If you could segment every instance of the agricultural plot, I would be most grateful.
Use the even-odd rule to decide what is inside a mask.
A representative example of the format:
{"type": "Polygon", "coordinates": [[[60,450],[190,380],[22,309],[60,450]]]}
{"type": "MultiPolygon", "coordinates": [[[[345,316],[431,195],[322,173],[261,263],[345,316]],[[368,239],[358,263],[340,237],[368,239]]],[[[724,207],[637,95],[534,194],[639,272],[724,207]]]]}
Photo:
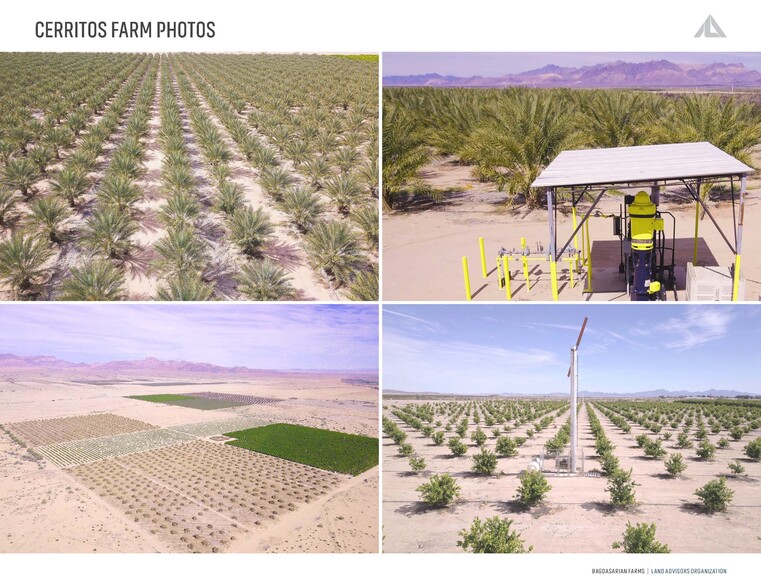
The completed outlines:
{"type": "Polygon", "coordinates": [[[196,437],[208,437],[222,434],[226,431],[263,426],[271,423],[262,419],[247,417],[234,417],[227,419],[214,421],[177,425],[169,427],[170,430],[196,437]]]}
{"type": "Polygon", "coordinates": [[[185,394],[185,396],[196,397],[218,400],[227,400],[240,403],[244,405],[254,405],[278,403],[284,401],[282,399],[267,397],[239,394],[233,394],[209,392],[196,392],[185,394]]]}
{"type": "Polygon", "coordinates": [[[0,78],[8,81],[0,91],[0,282],[2,298],[80,300],[199,300],[222,299],[287,300],[378,299],[378,62],[323,55],[227,55],[29,54],[0,55],[0,78]]]}
{"type": "MultiPolygon", "coordinates": [[[[209,398],[202,396],[175,394],[158,394],[154,395],[148,395],[128,396],[127,398],[173,406],[179,406],[201,410],[215,410],[243,406],[247,403],[221,398],[209,398]]],[[[219,395],[224,397],[225,395],[219,395]]]]}
{"type": "Polygon", "coordinates": [[[64,468],[112,458],[133,453],[148,451],[162,447],[193,441],[194,437],[168,429],[154,429],[150,430],[85,440],[54,444],[36,448],[37,452],[58,466],[64,468]]]}
{"type": "Polygon", "coordinates": [[[224,551],[245,534],[325,494],[343,482],[345,477],[269,456],[254,453],[231,446],[196,441],[189,444],[161,449],[73,468],[70,472],[96,493],[178,551],[197,552],[213,552],[224,551]]]}
{"type": "Polygon", "coordinates": [[[587,401],[579,405],[579,452],[583,474],[572,476],[562,473],[566,464],[553,455],[568,455],[568,403],[545,404],[553,401],[518,401],[513,404],[535,405],[527,417],[517,417],[508,400],[485,400],[426,402],[388,398],[384,403],[383,476],[384,550],[392,552],[456,552],[477,518],[509,520],[525,545],[538,552],[613,552],[613,543],[621,540],[627,524],[656,524],[656,538],[675,552],[761,552],[758,537],[761,477],[761,441],[757,441],[761,407],[740,401],[682,402],[650,401],[587,401]],[[522,478],[539,463],[548,488],[529,492],[522,478]],[[726,487],[725,503],[718,506],[698,495],[707,484],[713,491],[726,487]],[[672,461],[681,462],[686,469],[673,468],[672,461]]]}
{"type": "Polygon", "coordinates": [[[288,424],[281,423],[225,433],[224,435],[236,439],[228,444],[318,468],[325,470],[356,475],[378,465],[378,440],[374,438],[288,424]]]}
{"type": "Polygon", "coordinates": [[[33,446],[38,446],[62,443],[146,430],[156,429],[155,426],[133,419],[112,414],[98,414],[28,421],[9,424],[5,426],[17,436],[33,446]]]}

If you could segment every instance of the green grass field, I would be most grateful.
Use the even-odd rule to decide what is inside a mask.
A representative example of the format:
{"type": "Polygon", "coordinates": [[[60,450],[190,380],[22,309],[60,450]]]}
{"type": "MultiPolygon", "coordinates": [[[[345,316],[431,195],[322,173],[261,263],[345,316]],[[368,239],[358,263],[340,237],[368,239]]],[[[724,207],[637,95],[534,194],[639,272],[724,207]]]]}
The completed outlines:
{"type": "Polygon", "coordinates": [[[246,405],[240,402],[211,399],[200,397],[187,396],[179,394],[155,394],[153,395],[146,395],[128,396],[127,398],[151,402],[197,409],[202,410],[214,410],[226,408],[231,408],[246,405]]]}
{"type": "Polygon", "coordinates": [[[350,55],[335,55],[336,57],[340,57],[353,60],[371,62],[379,62],[379,55],[375,54],[352,54],[350,55]]]}
{"type": "Polygon", "coordinates": [[[378,465],[379,439],[327,430],[280,423],[228,433],[224,435],[237,439],[228,443],[236,446],[326,470],[357,475],[378,465]]]}

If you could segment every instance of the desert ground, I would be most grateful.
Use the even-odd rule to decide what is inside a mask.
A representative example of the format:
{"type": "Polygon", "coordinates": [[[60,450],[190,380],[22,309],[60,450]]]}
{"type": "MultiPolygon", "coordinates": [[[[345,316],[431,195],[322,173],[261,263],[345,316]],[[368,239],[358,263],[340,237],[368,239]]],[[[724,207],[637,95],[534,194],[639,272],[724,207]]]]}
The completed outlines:
{"type": "Polygon", "coordinates": [[[288,423],[377,437],[378,390],[372,383],[357,382],[345,374],[267,372],[259,376],[174,373],[157,374],[119,373],[77,375],[67,370],[6,368],[0,375],[0,405],[3,417],[0,435],[0,501],[3,511],[0,552],[330,552],[376,552],[378,544],[378,467],[355,476],[323,470],[225,444],[221,433],[271,423],[288,423]],[[203,393],[212,397],[230,396],[266,398],[267,402],[220,409],[202,410],[131,399],[126,396],[160,393],[203,393]]]}
{"type": "MultiPolygon", "coordinates": [[[[473,301],[504,301],[507,293],[499,288],[495,261],[500,248],[520,250],[522,236],[533,251],[539,243],[546,248],[549,240],[547,209],[529,210],[521,206],[511,209],[505,206],[505,195],[492,184],[475,182],[469,166],[457,165],[452,158],[444,158],[422,169],[421,180],[431,188],[455,191],[438,205],[425,198],[401,210],[384,213],[383,222],[383,296],[386,301],[446,300],[450,301],[465,300],[461,257],[467,255],[473,301]],[[489,274],[486,279],[482,278],[478,238],[484,238],[489,274]]],[[[610,218],[596,218],[594,212],[588,222],[592,244],[593,284],[594,295],[585,294],[577,278],[574,289],[570,287],[568,263],[558,262],[560,301],[627,301],[624,278],[618,272],[620,249],[610,218]]],[[[761,209],[758,204],[761,187],[751,180],[746,196],[743,241],[742,274],[746,280],[745,300],[758,300],[761,296],[761,232],[761,209]]],[[[676,220],[676,256],[677,300],[686,299],[686,263],[692,261],[695,217],[695,204],[683,194],[662,195],[660,210],[672,213],[676,220]]],[[[513,301],[552,300],[548,262],[529,262],[531,288],[527,289],[519,261],[511,264],[513,301]]],[[[734,263],[734,256],[708,217],[700,220],[698,265],[728,267],[734,263]]],[[[711,202],[709,208],[725,234],[732,240],[733,226],[731,201],[711,202]]],[[[574,231],[569,207],[558,214],[558,247],[562,246],[574,231]]],[[[619,195],[604,196],[595,210],[603,214],[618,214],[624,198],[619,195]]],[[[589,207],[588,203],[579,205],[578,212],[581,217],[589,207]]],[[[671,235],[671,222],[667,219],[667,236],[671,235]]],[[[668,300],[674,300],[673,292],[669,292],[668,300]]]]}
{"type": "MultiPolygon", "coordinates": [[[[663,459],[646,458],[635,441],[636,436],[649,431],[633,422],[630,433],[625,434],[598,410],[593,408],[610,440],[623,470],[632,469],[637,503],[632,508],[611,508],[606,476],[601,475],[585,402],[579,413],[579,453],[583,453],[585,476],[571,477],[553,474],[554,460],[545,459],[545,475],[552,487],[543,503],[527,511],[513,499],[519,484],[518,476],[543,449],[544,444],[568,418],[568,411],[556,416],[551,424],[519,447],[519,454],[512,458],[498,457],[497,475],[477,475],[471,471],[472,455],[477,452],[469,434],[477,429],[471,418],[466,438],[468,453],[455,458],[445,444],[438,446],[391,413],[392,408],[420,404],[424,401],[384,396],[384,415],[394,421],[407,435],[406,442],[412,444],[417,455],[426,459],[427,470],[417,474],[412,472],[407,459],[397,453],[398,446],[387,435],[383,436],[383,551],[395,553],[463,552],[457,545],[460,531],[469,527],[475,518],[504,517],[514,520],[513,529],[519,531],[526,546],[540,553],[611,553],[613,541],[620,541],[627,523],[656,523],[656,539],[669,545],[673,553],[761,552],[761,464],[742,456],[742,446],[759,435],[753,430],[724,449],[719,449],[712,461],[698,461],[694,449],[674,449],[676,434],[662,445],[670,453],[675,451],[683,453],[687,468],[682,475],[672,479],[666,475],[663,459]],[[719,475],[728,475],[727,463],[737,458],[745,468],[745,475],[727,478],[727,484],[734,492],[734,498],[727,511],[710,514],[703,510],[694,491],[719,475]],[[450,473],[461,487],[460,499],[447,508],[428,508],[415,489],[435,473],[450,473]]],[[[493,452],[497,442],[483,420],[480,427],[489,435],[485,447],[493,452]]],[[[524,435],[528,421],[508,435],[524,435]]],[[[714,445],[724,432],[707,436],[714,445]]]]}

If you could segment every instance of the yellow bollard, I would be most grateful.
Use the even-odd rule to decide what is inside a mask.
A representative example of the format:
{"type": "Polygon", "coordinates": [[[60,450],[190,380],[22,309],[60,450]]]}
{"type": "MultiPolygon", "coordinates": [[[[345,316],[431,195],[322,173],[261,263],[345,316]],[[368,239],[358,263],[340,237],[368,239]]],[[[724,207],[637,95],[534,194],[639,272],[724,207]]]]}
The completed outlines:
{"type": "Polygon", "coordinates": [[[558,287],[557,270],[557,266],[556,261],[552,260],[550,261],[551,279],[552,293],[554,301],[558,301],[558,287]]]}
{"type": "Polygon", "coordinates": [[[572,256],[568,258],[569,264],[569,270],[570,286],[572,289],[575,287],[574,274],[574,264],[576,260],[575,256],[572,256]]]}
{"type": "Polygon", "coordinates": [[[696,201],[695,226],[695,233],[693,251],[693,265],[697,266],[698,252],[699,221],[700,219],[700,205],[699,201],[696,201]]]}
{"type": "Polygon", "coordinates": [[[479,241],[479,245],[481,260],[483,278],[487,278],[488,274],[485,253],[484,242],[484,238],[480,236],[479,241]]]}
{"type": "Polygon", "coordinates": [[[732,301],[738,301],[739,299],[740,270],[741,259],[741,255],[737,254],[735,258],[734,275],[733,280],[733,284],[732,301]]]}
{"type": "Polygon", "coordinates": [[[527,289],[530,291],[531,286],[529,273],[528,262],[527,257],[525,253],[526,249],[526,238],[522,236],[521,241],[521,245],[522,251],[521,256],[523,268],[523,272],[526,283],[527,289]]]}
{"type": "Polygon", "coordinates": [[[470,283],[467,257],[463,255],[462,259],[462,263],[464,278],[465,287],[466,295],[466,300],[470,301],[472,299],[470,283]]]}
{"type": "Polygon", "coordinates": [[[501,266],[500,259],[498,256],[496,259],[496,264],[498,280],[498,290],[502,290],[503,289],[502,278],[502,270],[501,266]]]}
{"type": "Polygon", "coordinates": [[[511,279],[509,267],[509,259],[507,255],[503,256],[503,264],[505,280],[506,300],[512,300],[511,283],[511,279]]]}
{"type": "Polygon", "coordinates": [[[587,223],[584,223],[586,230],[585,236],[586,238],[586,255],[587,277],[587,288],[585,292],[592,293],[592,272],[591,243],[590,232],[587,223]]]}

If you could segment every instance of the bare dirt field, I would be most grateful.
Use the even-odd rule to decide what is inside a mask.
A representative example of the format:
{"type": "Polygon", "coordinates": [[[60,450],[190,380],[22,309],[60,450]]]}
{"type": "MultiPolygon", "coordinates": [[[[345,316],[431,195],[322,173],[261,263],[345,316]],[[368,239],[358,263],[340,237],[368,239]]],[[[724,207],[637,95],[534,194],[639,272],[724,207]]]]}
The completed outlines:
{"type": "Polygon", "coordinates": [[[263,551],[372,552],[378,549],[378,467],[356,477],[330,472],[225,444],[222,433],[277,422],[309,425],[349,433],[377,436],[377,388],[345,383],[346,374],[276,373],[254,377],[184,374],[98,374],[85,377],[60,370],[9,369],[0,375],[0,403],[3,419],[0,435],[0,502],[4,511],[0,540],[0,552],[254,552],[263,551]],[[213,398],[227,394],[263,398],[276,401],[218,410],[198,410],[131,399],[126,396],[156,393],[201,393],[213,398]]]}
{"type": "MultiPolygon", "coordinates": [[[[533,252],[539,243],[546,248],[549,242],[547,210],[529,210],[521,206],[511,209],[504,205],[506,197],[491,183],[478,183],[472,179],[470,166],[457,165],[450,159],[443,159],[423,168],[422,179],[431,188],[455,191],[438,205],[426,200],[402,210],[383,214],[383,295],[385,300],[465,300],[461,257],[467,255],[473,300],[480,301],[506,300],[506,292],[497,288],[496,256],[500,248],[520,250],[522,236],[533,252]],[[478,238],[484,237],[489,276],[482,278],[478,238]]],[[[570,288],[568,263],[559,261],[560,300],[627,300],[624,278],[618,272],[620,249],[611,218],[597,218],[594,211],[588,222],[592,247],[592,295],[585,294],[577,279],[575,288],[570,288]]],[[[761,249],[761,209],[758,205],[759,188],[751,182],[745,200],[742,269],[746,282],[745,300],[758,300],[761,295],[761,259],[757,254],[761,249]]],[[[686,299],[686,263],[693,261],[693,242],[695,222],[695,205],[682,194],[663,195],[660,210],[675,215],[677,299],[686,299]]],[[[551,300],[549,262],[529,262],[530,290],[526,287],[519,261],[511,264],[513,300],[551,300]]],[[[734,255],[707,216],[700,221],[698,265],[728,267],[734,263],[734,255]]],[[[731,201],[709,203],[711,213],[731,241],[734,236],[731,201]]],[[[574,233],[570,208],[558,214],[558,248],[574,233]]],[[[595,210],[603,214],[618,214],[623,196],[605,196],[595,210]]],[[[589,202],[579,206],[579,215],[586,214],[589,202]]],[[[665,225],[668,238],[672,234],[670,217],[665,225]]]]}
{"type": "MultiPolygon", "coordinates": [[[[553,474],[554,460],[544,459],[545,475],[552,488],[543,502],[528,510],[514,499],[519,483],[519,474],[526,469],[534,458],[544,453],[544,444],[557,433],[569,416],[567,409],[559,417],[554,409],[552,423],[520,446],[516,457],[499,457],[495,475],[480,475],[471,471],[476,446],[469,437],[476,427],[471,417],[464,441],[469,451],[462,457],[454,457],[445,443],[439,447],[390,411],[410,405],[421,405],[422,401],[384,397],[384,413],[405,433],[416,454],[426,460],[426,470],[417,474],[412,472],[407,458],[398,454],[398,446],[386,435],[383,439],[383,490],[384,552],[463,552],[457,545],[460,531],[469,527],[475,518],[504,517],[514,520],[513,527],[536,553],[611,553],[613,541],[620,541],[627,523],[656,523],[656,540],[667,543],[673,553],[761,553],[761,464],[744,456],[742,446],[758,436],[758,431],[751,431],[724,449],[718,448],[713,459],[705,461],[697,459],[695,449],[675,449],[677,431],[662,444],[668,453],[678,452],[683,454],[687,469],[675,478],[666,475],[663,459],[645,457],[635,441],[636,436],[650,431],[632,422],[630,433],[623,433],[598,408],[593,408],[614,448],[622,469],[632,469],[637,503],[628,509],[611,507],[606,476],[601,473],[588,414],[589,404],[585,403],[579,413],[579,451],[583,452],[585,476],[570,477],[553,474]],[[728,476],[727,463],[737,459],[745,468],[745,474],[727,478],[727,485],[735,494],[726,512],[707,513],[693,492],[720,475],[728,476]],[[433,473],[450,473],[462,489],[459,500],[447,508],[428,508],[416,490],[433,473]]],[[[491,430],[482,420],[480,426],[488,436],[485,447],[494,452],[496,443],[491,430]]],[[[532,421],[526,421],[503,435],[524,435],[532,421]]],[[[708,440],[714,444],[728,433],[723,429],[719,434],[708,433],[708,440]]],[[[447,418],[437,414],[436,418],[447,424],[447,418]]],[[[446,432],[447,440],[456,433],[446,432]]]]}

